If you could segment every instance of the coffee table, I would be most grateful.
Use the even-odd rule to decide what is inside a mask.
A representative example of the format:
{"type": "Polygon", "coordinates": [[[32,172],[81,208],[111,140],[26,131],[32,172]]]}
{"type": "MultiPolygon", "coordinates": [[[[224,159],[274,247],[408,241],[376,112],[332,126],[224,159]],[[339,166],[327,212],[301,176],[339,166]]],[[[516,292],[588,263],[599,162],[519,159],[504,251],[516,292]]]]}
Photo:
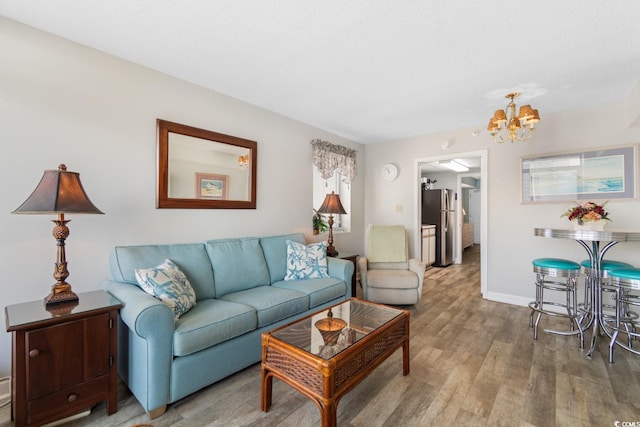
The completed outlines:
{"type": "Polygon", "coordinates": [[[301,319],[262,335],[262,372],[261,409],[267,412],[272,402],[272,379],[276,377],[312,399],[321,411],[322,427],[336,426],[337,406],[339,399],[361,381],[396,350],[401,347],[403,351],[403,375],[409,375],[409,330],[410,316],[408,311],[351,298],[351,299],[301,319]],[[324,337],[317,326],[326,330],[324,337]],[[345,327],[340,331],[340,319],[345,327]]]}

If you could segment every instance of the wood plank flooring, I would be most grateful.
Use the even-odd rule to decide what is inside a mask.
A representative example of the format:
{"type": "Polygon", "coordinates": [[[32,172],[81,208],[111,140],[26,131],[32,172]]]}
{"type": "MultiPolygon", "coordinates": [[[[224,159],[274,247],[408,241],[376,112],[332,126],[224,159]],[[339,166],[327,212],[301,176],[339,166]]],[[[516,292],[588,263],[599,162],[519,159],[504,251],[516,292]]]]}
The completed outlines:
{"type": "MultiPolygon", "coordinates": [[[[592,360],[587,359],[579,348],[577,338],[549,335],[541,332],[537,341],[533,341],[528,309],[484,300],[480,296],[479,267],[479,246],[465,249],[463,264],[429,269],[426,274],[423,298],[417,306],[411,308],[411,374],[403,378],[401,350],[397,351],[367,378],[343,398],[338,407],[338,426],[541,426],[614,426],[615,421],[640,421],[640,357],[618,348],[614,365],[607,362],[607,339],[602,339],[592,360]]],[[[103,404],[97,405],[90,416],[67,424],[71,426],[131,426],[142,422],[155,426],[283,426],[300,427],[321,425],[319,411],[309,399],[278,380],[274,380],[273,405],[268,413],[260,412],[260,366],[257,364],[170,406],[166,415],[151,421],[125,387],[120,385],[118,412],[108,418],[103,404]]],[[[0,409],[0,427],[9,426],[9,407],[0,409]]],[[[541,327],[562,327],[561,320],[543,318],[541,327]]]]}

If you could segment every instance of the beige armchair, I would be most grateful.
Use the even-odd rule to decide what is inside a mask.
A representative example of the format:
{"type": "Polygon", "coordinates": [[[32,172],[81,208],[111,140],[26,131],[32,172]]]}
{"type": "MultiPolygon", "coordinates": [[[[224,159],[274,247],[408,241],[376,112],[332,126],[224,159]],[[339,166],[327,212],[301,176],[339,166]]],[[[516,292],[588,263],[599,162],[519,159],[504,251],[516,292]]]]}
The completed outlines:
{"type": "Polygon", "coordinates": [[[405,228],[401,225],[369,225],[367,229],[365,257],[361,257],[358,262],[363,298],[370,301],[395,305],[412,305],[418,303],[421,298],[426,265],[416,259],[408,259],[408,244],[405,228]]]}

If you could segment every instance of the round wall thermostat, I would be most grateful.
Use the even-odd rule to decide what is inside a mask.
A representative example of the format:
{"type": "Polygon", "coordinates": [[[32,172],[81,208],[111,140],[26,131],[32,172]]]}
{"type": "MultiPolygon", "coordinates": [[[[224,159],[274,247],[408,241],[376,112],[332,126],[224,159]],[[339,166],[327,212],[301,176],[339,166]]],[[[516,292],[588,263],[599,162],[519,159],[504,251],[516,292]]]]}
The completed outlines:
{"type": "Polygon", "coordinates": [[[383,179],[390,182],[397,178],[398,174],[398,169],[394,164],[388,163],[383,166],[381,170],[382,175],[383,179]]]}

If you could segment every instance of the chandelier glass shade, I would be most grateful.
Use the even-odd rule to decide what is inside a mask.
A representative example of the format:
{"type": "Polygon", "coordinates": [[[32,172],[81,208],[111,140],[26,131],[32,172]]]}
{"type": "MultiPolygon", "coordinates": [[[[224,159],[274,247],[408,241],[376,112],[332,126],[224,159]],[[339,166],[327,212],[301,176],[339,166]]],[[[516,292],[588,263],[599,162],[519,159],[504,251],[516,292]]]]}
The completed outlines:
{"type": "Polygon", "coordinates": [[[529,105],[524,105],[520,107],[519,114],[516,116],[516,105],[513,100],[520,95],[517,91],[504,96],[510,100],[505,110],[496,110],[488,125],[487,129],[497,143],[502,143],[508,141],[526,141],[532,138],[535,127],[540,120],[538,110],[534,109],[529,105]]]}

